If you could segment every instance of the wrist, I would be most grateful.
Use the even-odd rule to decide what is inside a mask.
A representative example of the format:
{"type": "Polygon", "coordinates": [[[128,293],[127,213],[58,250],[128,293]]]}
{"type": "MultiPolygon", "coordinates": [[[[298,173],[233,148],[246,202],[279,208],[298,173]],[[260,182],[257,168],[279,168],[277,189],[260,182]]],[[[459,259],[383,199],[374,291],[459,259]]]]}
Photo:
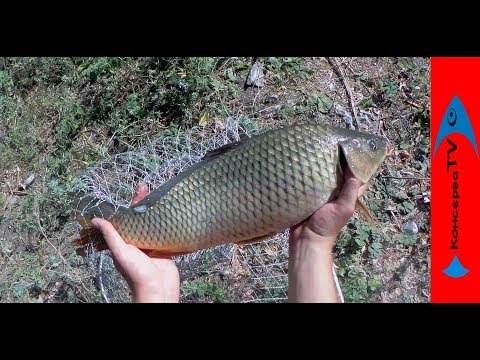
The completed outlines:
{"type": "Polygon", "coordinates": [[[332,254],[335,244],[336,240],[336,236],[326,236],[320,235],[314,232],[307,228],[305,228],[300,231],[295,231],[290,234],[289,244],[291,249],[306,250],[313,251],[319,254],[332,254]]]}
{"type": "Polygon", "coordinates": [[[297,238],[291,239],[289,253],[289,268],[288,272],[289,276],[289,302],[338,302],[338,297],[337,295],[332,272],[333,260],[332,246],[329,244],[329,240],[317,235],[320,238],[297,238]]]}
{"type": "Polygon", "coordinates": [[[161,288],[158,284],[142,284],[134,287],[133,292],[134,303],[174,303],[179,302],[178,294],[174,294],[166,289],[161,288]]]}

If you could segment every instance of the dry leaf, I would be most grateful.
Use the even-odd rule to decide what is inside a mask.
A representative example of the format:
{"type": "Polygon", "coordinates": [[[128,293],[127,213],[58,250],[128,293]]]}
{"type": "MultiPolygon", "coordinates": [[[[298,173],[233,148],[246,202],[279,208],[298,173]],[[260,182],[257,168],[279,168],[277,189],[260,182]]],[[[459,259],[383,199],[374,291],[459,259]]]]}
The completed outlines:
{"type": "Polygon", "coordinates": [[[204,111],[204,113],[203,111],[200,117],[199,124],[200,126],[204,126],[207,125],[208,121],[209,121],[209,117],[208,112],[204,111]]]}

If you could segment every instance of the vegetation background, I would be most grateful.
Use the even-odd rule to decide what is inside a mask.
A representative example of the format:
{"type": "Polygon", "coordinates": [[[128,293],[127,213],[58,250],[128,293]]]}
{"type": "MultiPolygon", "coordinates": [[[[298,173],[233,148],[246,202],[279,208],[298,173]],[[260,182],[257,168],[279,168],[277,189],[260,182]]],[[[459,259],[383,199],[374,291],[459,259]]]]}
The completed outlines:
{"type": "MultiPolygon", "coordinates": [[[[185,131],[193,126],[225,121],[230,116],[240,116],[253,123],[268,118],[270,122],[287,123],[316,119],[321,116],[340,126],[352,124],[361,130],[385,135],[395,148],[372,183],[366,197],[368,206],[381,224],[374,229],[356,214],[341,234],[335,252],[337,271],[346,302],[428,302],[430,295],[430,180],[430,64],[428,58],[239,58],[0,58],[0,172],[2,183],[0,194],[0,302],[103,302],[95,274],[84,260],[76,256],[71,241],[77,237],[66,195],[83,171],[116,154],[136,149],[160,138],[185,131]],[[254,86],[244,86],[254,63],[259,65],[263,78],[254,86]]],[[[190,278],[182,283],[183,301],[243,301],[238,293],[232,290],[233,283],[207,273],[190,278]]]]}

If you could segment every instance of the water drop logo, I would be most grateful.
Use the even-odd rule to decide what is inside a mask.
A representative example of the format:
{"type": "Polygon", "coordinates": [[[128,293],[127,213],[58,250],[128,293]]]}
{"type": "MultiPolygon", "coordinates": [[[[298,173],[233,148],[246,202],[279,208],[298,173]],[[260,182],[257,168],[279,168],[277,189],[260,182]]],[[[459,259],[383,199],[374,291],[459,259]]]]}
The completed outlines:
{"type": "Polygon", "coordinates": [[[434,156],[436,153],[439,146],[448,135],[455,133],[459,133],[468,138],[474,149],[478,158],[478,151],[475,136],[469,118],[465,109],[458,96],[454,96],[447,109],[447,110],[442,119],[440,127],[438,132],[434,150],[434,156]]]}
{"type": "MultiPolygon", "coordinates": [[[[469,118],[464,106],[458,96],[454,96],[446,110],[441,121],[436,140],[434,150],[434,157],[443,140],[447,140],[449,147],[447,151],[447,173],[452,173],[452,210],[451,208],[452,220],[450,249],[454,251],[458,250],[458,242],[460,230],[460,221],[458,220],[459,206],[461,199],[459,192],[460,185],[459,184],[461,177],[459,174],[458,165],[459,159],[456,158],[458,147],[453,140],[449,140],[448,136],[454,133],[459,133],[466,137],[474,149],[478,159],[478,150],[475,135],[469,118]]],[[[463,266],[457,254],[454,254],[453,258],[448,266],[442,272],[449,277],[457,279],[462,277],[469,273],[469,270],[463,266]]]]}
{"type": "Polygon", "coordinates": [[[459,258],[455,255],[449,266],[445,269],[444,268],[443,273],[450,277],[454,278],[458,278],[462,277],[468,273],[469,271],[468,269],[464,268],[458,259],[459,258]]]}

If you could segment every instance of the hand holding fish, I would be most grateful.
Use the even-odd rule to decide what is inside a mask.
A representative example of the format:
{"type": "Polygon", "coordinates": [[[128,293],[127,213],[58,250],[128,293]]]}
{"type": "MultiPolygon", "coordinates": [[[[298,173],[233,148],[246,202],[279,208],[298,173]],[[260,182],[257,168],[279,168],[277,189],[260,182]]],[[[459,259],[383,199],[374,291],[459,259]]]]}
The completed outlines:
{"type": "MultiPolygon", "coordinates": [[[[92,225],[101,231],[114,259],[115,266],[126,280],[133,292],[134,301],[139,303],[146,302],[179,302],[180,282],[178,270],[175,264],[171,259],[163,258],[151,258],[136,247],[125,242],[111,224],[110,222],[99,218],[92,220],[92,225]]],[[[146,185],[141,185],[132,201],[132,205],[143,199],[147,194],[148,189],[146,185]]]]}
{"type": "Polygon", "coordinates": [[[333,260],[332,251],[338,235],[353,214],[358,196],[364,192],[367,184],[361,185],[348,167],[345,172],[344,184],[338,196],[335,200],[324,205],[309,218],[291,228],[289,242],[289,302],[338,302],[338,298],[332,271],[333,260]]]}
{"type": "MultiPolygon", "coordinates": [[[[345,182],[337,199],[323,206],[308,219],[292,227],[290,231],[289,278],[289,302],[338,302],[335,286],[331,269],[333,263],[332,252],[337,236],[350,218],[353,213],[357,196],[361,196],[367,185],[361,185],[348,168],[345,173],[345,182]]],[[[127,282],[134,293],[134,302],[179,302],[180,283],[178,270],[175,264],[171,259],[151,258],[135,246],[125,243],[118,233],[108,221],[98,218],[91,223],[101,231],[113,255],[115,265],[127,282]]],[[[144,198],[148,194],[146,185],[141,185],[133,200],[132,205],[144,198]]]]}
{"type": "MultiPolygon", "coordinates": [[[[353,213],[361,183],[367,183],[386,157],[388,144],[387,139],[372,134],[334,127],[326,124],[296,124],[228,144],[206,153],[201,161],[191,166],[149,194],[144,189],[133,206],[116,208],[113,204],[79,193],[77,219],[82,226],[79,239],[73,244],[99,251],[111,248],[119,268],[134,289],[136,302],[144,299],[137,294],[139,289],[154,288],[154,281],[166,277],[152,292],[157,295],[167,290],[167,298],[178,300],[178,272],[173,262],[163,259],[231,243],[246,244],[260,241],[291,227],[289,273],[291,301],[337,301],[332,272],[332,250],[336,237],[353,213]],[[102,233],[88,225],[95,216],[110,220],[110,224],[101,220],[92,220],[102,233]],[[163,258],[160,264],[149,258],[163,258]]],[[[86,255],[84,247],[77,249],[77,254],[86,255]]],[[[359,204],[368,217],[369,213],[365,206],[359,204]]]]}

